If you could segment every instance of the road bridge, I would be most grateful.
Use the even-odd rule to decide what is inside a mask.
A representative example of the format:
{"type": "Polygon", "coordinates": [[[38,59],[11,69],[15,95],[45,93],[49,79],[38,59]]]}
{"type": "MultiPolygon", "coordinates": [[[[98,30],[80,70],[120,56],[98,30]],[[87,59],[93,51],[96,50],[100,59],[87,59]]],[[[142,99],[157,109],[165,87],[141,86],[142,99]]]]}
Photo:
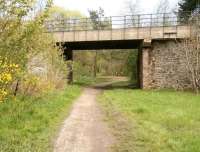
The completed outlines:
{"type": "MultiPolygon", "coordinates": [[[[192,29],[190,25],[182,18],[178,17],[177,13],[166,13],[164,14],[142,14],[136,15],[116,16],[99,18],[94,20],[89,18],[73,19],[57,20],[47,21],[45,25],[47,29],[53,36],[58,44],[62,44],[64,51],[67,60],[73,60],[73,50],[89,50],[112,49],[139,49],[139,60],[138,65],[140,70],[138,74],[140,78],[140,87],[145,89],[152,88],[163,88],[172,86],[175,80],[175,74],[167,73],[170,68],[170,66],[176,64],[176,62],[172,63],[177,59],[172,59],[174,54],[168,50],[173,48],[170,47],[179,40],[189,38],[191,35],[192,29]],[[165,67],[165,63],[169,67],[167,68],[165,67]],[[166,69],[167,70],[162,72],[162,69],[166,69]]],[[[72,72],[69,77],[72,78],[72,72]]]]}

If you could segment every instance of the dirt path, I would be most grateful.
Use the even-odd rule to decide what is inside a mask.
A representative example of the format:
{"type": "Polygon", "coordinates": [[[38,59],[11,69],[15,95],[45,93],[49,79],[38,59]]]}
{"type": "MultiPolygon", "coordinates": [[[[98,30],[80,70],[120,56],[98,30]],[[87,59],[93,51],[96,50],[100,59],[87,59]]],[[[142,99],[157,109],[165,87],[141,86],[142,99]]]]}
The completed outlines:
{"type": "Polygon", "coordinates": [[[55,144],[54,151],[55,152],[108,152],[109,148],[112,144],[113,143],[113,139],[111,135],[108,130],[107,126],[103,120],[102,121],[103,117],[96,101],[96,97],[100,92],[100,90],[90,88],[86,88],[83,93],[80,97],[75,103],[73,107],[72,111],[70,115],[65,121],[57,139],[55,144]]]}

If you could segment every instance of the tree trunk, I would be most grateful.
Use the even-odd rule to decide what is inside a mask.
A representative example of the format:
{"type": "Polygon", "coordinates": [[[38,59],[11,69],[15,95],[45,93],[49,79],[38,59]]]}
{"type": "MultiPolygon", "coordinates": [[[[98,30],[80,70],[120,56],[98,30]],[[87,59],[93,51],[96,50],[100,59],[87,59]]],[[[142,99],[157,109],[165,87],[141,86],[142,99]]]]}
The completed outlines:
{"type": "Polygon", "coordinates": [[[94,64],[94,69],[93,73],[94,71],[93,75],[96,79],[97,71],[97,51],[95,51],[94,64]]]}

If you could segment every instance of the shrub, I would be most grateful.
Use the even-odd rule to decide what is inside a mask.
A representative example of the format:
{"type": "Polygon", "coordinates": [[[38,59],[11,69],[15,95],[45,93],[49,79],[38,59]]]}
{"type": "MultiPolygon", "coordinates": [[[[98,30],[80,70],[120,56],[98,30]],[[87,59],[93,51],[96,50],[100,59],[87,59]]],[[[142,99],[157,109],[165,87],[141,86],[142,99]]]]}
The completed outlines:
{"type": "Polygon", "coordinates": [[[19,75],[20,71],[20,68],[18,64],[10,63],[9,62],[7,59],[8,58],[4,58],[0,57],[0,102],[2,102],[9,93],[9,87],[16,79],[19,75]]]}

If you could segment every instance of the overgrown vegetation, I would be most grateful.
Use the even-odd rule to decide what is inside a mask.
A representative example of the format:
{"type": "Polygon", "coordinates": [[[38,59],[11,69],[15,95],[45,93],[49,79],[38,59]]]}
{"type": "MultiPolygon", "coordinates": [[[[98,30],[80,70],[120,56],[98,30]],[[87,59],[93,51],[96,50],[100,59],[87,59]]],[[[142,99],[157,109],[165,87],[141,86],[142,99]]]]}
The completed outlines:
{"type": "Polygon", "coordinates": [[[77,86],[69,86],[62,91],[52,91],[42,95],[43,96],[37,97],[23,96],[15,98],[10,98],[5,102],[1,104],[0,109],[0,152],[45,152],[52,151],[53,145],[59,125],[60,127],[61,121],[63,121],[69,112],[71,107],[72,102],[80,93],[81,89],[77,86]]]}
{"type": "Polygon", "coordinates": [[[137,79],[138,74],[137,67],[138,54],[137,50],[104,50],[100,51],[75,51],[74,54],[74,78],[75,82],[82,82],[86,80],[89,81],[95,81],[96,78],[104,76],[122,76],[129,77],[132,82],[137,82],[138,77],[137,79]]]}
{"type": "Polygon", "coordinates": [[[119,90],[115,90],[105,91],[103,95],[99,99],[103,106],[107,114],[107,119],[110,125],[117,140],[118,141],[114,147],[114,151],[144,152],[150,152],[148,151],[159,152],[198,152],[200,148],[200,135],[199,131],[200,125],[199,121],[200,113],[200,108],[199,110],[200,102],[200,96],[196,96],[192,93],[181,92],[167,91],[153,91],[131,90],[119,90]]]}
{"type": "Polygon", "coordinates": [[[1,72],[0,77],[1,81],[0,88],[0,100],[2,101],[7,97],[5,96],[20,94],[28,95],[45,92],[52,89],[57,88],[61,88],[65,87],[62,85],[66,74],[65,64],[62,59],[61,52],[55,47],[55,43],[50,35],[46,33],[43,27],[44,20],[48,17],[49,12],[48,11],[51,6],[52,2],[51,0],[43,1],[35,1],[31,0],[27,1],[21,1],[11,0],[7,1],[3,0],[0,0],[0,38],[0,70],[1,72]]]}
{"type": "Polygon", "coordinates": [[[80,93],[80,88],[76,86],[66,86],[65,78],[67,73],[66,68],[66,64],[63,59],[62,55],[62,51],[57,48],[51,35],[46,33],[46,29],[44,29],[44,23],[49,14],[49,9],[52,4],[51,0],[44,1],[38,0],[7,0],[9,1],[0,0],[0,152],[43,152],[52,151],[53,139],[60,123],[66,116],[67,112],[69,112],[72,102],[80,93]]]}
{"type": "MultiPolygon", "coordinates": [[[[199,93],[200,87],[200,63],[199,65],[200,59],[200,40],[199,36],[200,28],[199,19],[199,15],[194,15],[190,17],[190,21],[189,22],[191,27],[191,31],[190,38],[182,40],[177,42],[175,48],[171,50],[178,56],[183,59],[184,66],[183,70],[187,79],[188,79],[190,86],[190,90],[191,88],[194,92],[199,93]]],[[[181,85],[180,81],[179,84],[177,79],[177,83],[180,88],[182,87],[182,89],[186,89],[186,87],[181,85]]]]}

